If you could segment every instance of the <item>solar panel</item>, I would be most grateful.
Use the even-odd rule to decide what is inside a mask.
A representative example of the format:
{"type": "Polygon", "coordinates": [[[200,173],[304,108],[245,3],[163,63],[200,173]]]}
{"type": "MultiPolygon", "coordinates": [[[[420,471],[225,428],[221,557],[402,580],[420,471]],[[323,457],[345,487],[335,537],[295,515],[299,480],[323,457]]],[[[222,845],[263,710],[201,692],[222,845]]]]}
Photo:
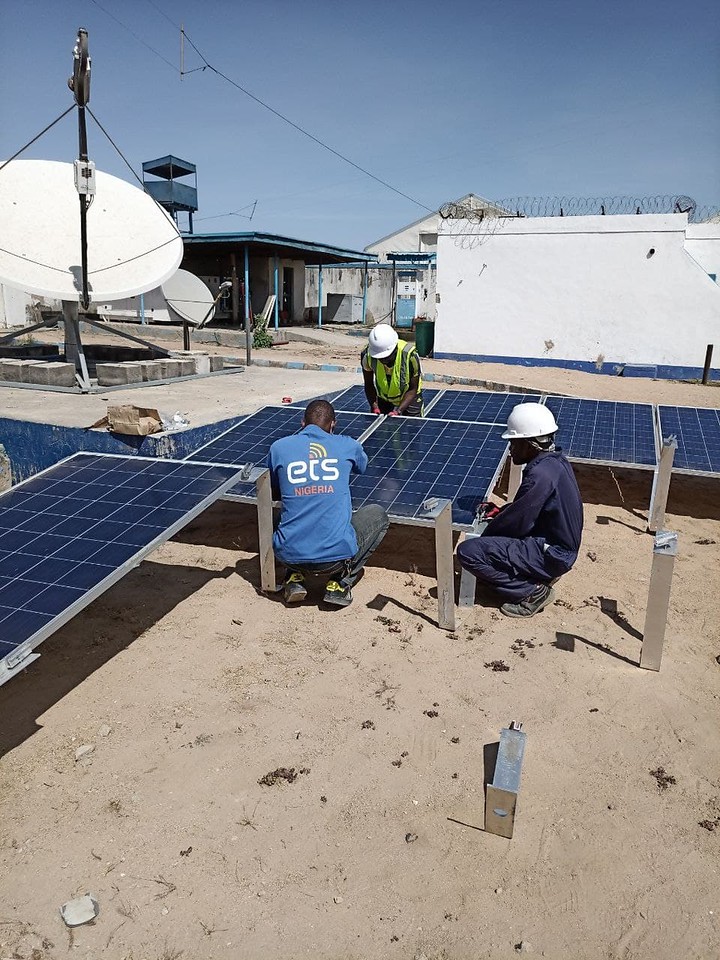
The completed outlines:
{"type": "Polygon", "coordinates": [[[720,410],[701,408],[664,406],[659,406],[661,434],[663,438],[673,435],[677,437],[678,444],[673,463],[673,468],[710,473],[720,473],[720,410]]]}
{"type": "MultiPolygon", "coordinates": [[[[275,407],[269,406],[248,417],[212,441],[192,453],[187,459],[242,466],[248,463],[265,465],[271,444],[276,440],[299,432],[302,428],[302,409],[290,407],[275,407]]],[[[340,411],[337,415],[336,433],[347,435],[357,439],[378,421],[376,415],[365,413],[356,414],[340,411]]],[[[232,496],[255,498],[255,483],[241,481],[229,491],[232,496]]]]}
{"type": "Polygon", "coordinates": [[[559,426],[558,445],[567,457],[574,460],[586,460],[614,464],[625,464],[644,467],[655,467],[657,463],[657,447],[652,405],[621,402],[559,397],[546,397],[546,405],[553,413],[559,426]]]}
{"type": "Polygon", "coordinates": [[[0,495],[0,684],[10,678],[32,649],[137,564],[151,549],[174,534],[225,492],[237,476],[236,468],[138,457],[78,453],[0,495]]]}
{"type": "MultiPolygon", "coordinates": [[[[365,394],[363,385],[354,385],[343,392],[331,401],[336,411],[343,411],[369,413],[369,405],[365,394]]],[[[423,397],[426,409],[429,402],[440,392],[436,389],[430,389],[423,387],[423,397]]]]}
{"type": "Polygon", "coordinates": [[[501,430],[495,425],[442,421],[426,418],[388,418],[362,443],[370,461],[366,473],[353,478],[351,485],[353,504],[356,508],[366,503],[379,503],[394,519],[415,520],[424,518],[423,502],[431,496],[453,500],[453,523],[460,526],[471,525],[478,501],[485,499],[495,480],[505,456],[507,444],[501,437],[501,430]]]}
{"type": "Polygon", "coordinates": [[[433,419],[457,420],[481,423],[501,424],[505,425],[512,409],[518,404],[525,402],[539,402],[541,398],[539,394],[506,393],[497,391],[476,391],[446,390],[432,406],[431,415],[433,419]]]}

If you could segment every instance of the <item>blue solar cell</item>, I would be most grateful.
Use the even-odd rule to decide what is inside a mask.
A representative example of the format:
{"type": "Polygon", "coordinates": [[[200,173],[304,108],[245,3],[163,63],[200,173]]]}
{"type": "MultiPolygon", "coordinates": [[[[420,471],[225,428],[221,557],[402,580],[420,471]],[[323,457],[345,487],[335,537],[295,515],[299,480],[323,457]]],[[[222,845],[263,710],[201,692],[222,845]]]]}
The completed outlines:
{"type": "Polygon", "coordinates": [[[236,467],[108,455],[77,454],[0,496],[0,683],[7,680],[22,657],[126,572],[122,565],[138,562],[154,545],[169,537],[225,492],[237,476],[236,467]],[[160,493],[157,500],[147,494],[160,493]]]}
{"type": "Polygon", "coordinates": [[[657,462],[656,440],[652,405],[553,396],[546,399],[546,405],[552,411],[559,426],[557,442],[567,457],[574,460],[590,460],[614,464],[624,464],[642,466],[655,466],[657,462]]]}
{"type": "Polygon", "coordinates": [[[675,434],[678,444],[673,463],[674,468],[711,473],[720,473],[720,410],[705,408],[659,406],[661,433],[663,438],[675,434]]]}
{"type": "Polygon", "coordinates": [[[517,405],[524,402],[540,402],[540,395],[501,392],[497,391],[477,391],[445,390],[427,413],[434,419],[455,420],[482,423],[505,425],[512,409],[517,405]]]}
{"type": "Polygon", "coordinates": [[[403,519],[418,519],[426,515],[422,508],[422,502],[431,497],[453,500],[453,522],[457,525],[468,525],[472,523],[477,502],[486,498],[507,448],[498,426],[472,423],[454,423],[425,418],[394,418],[383,421],[363,444],[370,461],[365,474],[352,478],[351,489],[354,507],[368,503],[380,503],[392,517],[403,519]]]}
{"type": "MultiPolygon", "coordinates": [[[[365,394],[363,385],[354,385],[346,390],[331,401],[335,410],[340,411],[364,413],[369,413],[369,405],[365,394]]],[[[423,398],[426,408],[431,400],[436,396],[439,391],[431,388],[423,387],[423,398]]]]}

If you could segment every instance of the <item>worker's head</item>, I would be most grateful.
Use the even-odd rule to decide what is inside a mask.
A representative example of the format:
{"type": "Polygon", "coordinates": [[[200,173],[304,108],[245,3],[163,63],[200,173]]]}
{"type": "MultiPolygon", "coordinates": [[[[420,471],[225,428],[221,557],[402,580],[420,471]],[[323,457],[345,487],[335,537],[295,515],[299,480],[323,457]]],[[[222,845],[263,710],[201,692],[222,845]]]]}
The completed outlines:
{"type": "Polygon", "coordinates": [[[368,349],[370,357],[374,359],[380,359],[388,361],[394,357],[398,342],[398,335],[394,328],[385,323],[380,323],[371,330],[368,340],[368,349]]]}
{"type": "Polygon", "coordinates": [[[507,428],[502,437],[510,442],[511,457],[515,464],[526,464],[540,453],[555,450],[554,439],[558,426],[552,413],[545,405],[537,403],[521,403],[513,408],[508,419],[507,428]]]}
{"type": "Polygon", "coordinates": [[[315,425],[329,433],[333,432],[336,422],[336,416],[333,406],[328,401],[322,400],[313,400],[308,405],[305,411],[303,419],[303,426],[315,425]]]}

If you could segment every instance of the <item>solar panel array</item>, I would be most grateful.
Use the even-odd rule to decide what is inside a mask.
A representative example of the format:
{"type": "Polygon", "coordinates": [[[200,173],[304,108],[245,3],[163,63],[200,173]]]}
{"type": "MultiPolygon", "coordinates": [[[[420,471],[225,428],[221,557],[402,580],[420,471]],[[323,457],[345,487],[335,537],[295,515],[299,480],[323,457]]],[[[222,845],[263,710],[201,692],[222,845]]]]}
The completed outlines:
{"type": "Polygon", "coordinates": [[[0,661],[5,661],[23,645],[34,646],[69,619],[143,557],[154,546],[167,539],[226,491],[237,474],[236,468],[136,457],[79,453],[0,495],[0,661]]]}
{"type": "Polygon", "coordinates": [[[391,517],[403,519],[421,519],[428,515],[421,506],[430,497],[446,498],[453,501],[453,522],[458,525],[471,525],[477,503],[485,498],[494,481],[507,446],[497,426],[468,423],[452,423],[431,419],[407,418],[386,418],[363,443],[369,462],[366,473],[352,478],[351,491],[354,508],[369,503],[378,503],[386,509],[391,517]]]}
{"type": "Polygon", "coordinates": [[[551,396],[546,398],[546,405],[552,411],[559,426],[557,443],[567,457],[576,460],[588,460],[629,465],[653,467],[657,464],[657,448],[652,405],[551,396]]]}
{"type": "Polygon", "coordinates": [[[433,419],[454,420],[505,425],[512,409],[517,405],[524,402],[540,402],[541,396],[537,394],[506,393],[494,391],[475,391],[445,390],[432,406],[430,413],[433,419]]]}
{"type": "Polygon", "coordinates": [[[677,437],[678,444],[673,463],[674,468],[709,473],[720,473],[720,410],[713,409],[667,406],[659,406],[659,411],[661,434],[664,439],[673,434],[677,437]]]}
{"type": "MultiPolygon", "coordinates": [[[[362,385],[354,385],[341,393],[331,401],[336,411],[343,411],[369,413],[369,404],[362,385]]],[[[439,391],[435,389],[429,389],[424,387],[422,392],[426,410],[431,399],[435,397],[439,391]]]]}

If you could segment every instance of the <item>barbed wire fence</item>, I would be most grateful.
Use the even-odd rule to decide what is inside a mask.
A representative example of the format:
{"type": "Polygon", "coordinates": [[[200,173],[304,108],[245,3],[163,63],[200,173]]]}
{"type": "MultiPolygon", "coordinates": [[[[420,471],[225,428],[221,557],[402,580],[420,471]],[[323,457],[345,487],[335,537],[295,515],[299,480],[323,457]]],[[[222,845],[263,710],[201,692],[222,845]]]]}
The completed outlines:
{"type": "Polygon", "coordinates": [[[657,214],[686,213],[690,223],[720,222],[720,207],[699,206],[693,198],[685,195],[656,195],[647,197],[518,197],[489,201],[485,205],[451,202],[444,204],[440,209],[440,216],[445,220],[464,220],[476,223],[499,218],[545,217],[634,214],[657,214]]]}

